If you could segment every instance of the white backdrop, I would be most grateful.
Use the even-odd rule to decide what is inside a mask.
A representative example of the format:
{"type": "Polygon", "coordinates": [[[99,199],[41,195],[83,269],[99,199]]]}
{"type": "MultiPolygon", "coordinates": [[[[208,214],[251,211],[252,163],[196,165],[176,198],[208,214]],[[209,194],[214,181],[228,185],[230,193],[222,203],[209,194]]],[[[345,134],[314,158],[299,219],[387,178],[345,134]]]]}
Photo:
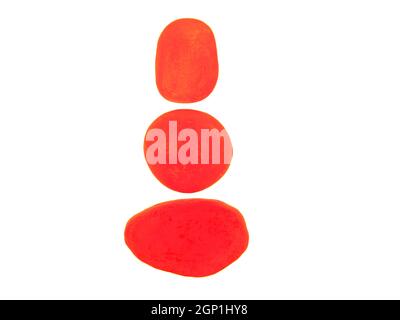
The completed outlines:
{"type": "Polygon", "coordinates": [[[261,299],[298,298],[400,298],[400,57],[400,1],[339,0],[335,1],[211,1],[104,1],[98,0],[42,1],[0,1],[0,298],[126,298],[130,299],[235,298],[261,299]],[[219,53],[220,75],[215,91],[206,100],[190,106],[215,116],[230,133],[234,150],[233,162],[225,177],[208,190],[192,195],[182,195],[165,188],[153,177],[144,160],[142,145],[147,126],[162,113],[182,106],[164,100],[156,89],[154,73],[156,42],[161,31],[170,21],[183,17],[199,18],[209,24],[215,33],[219,53]],[[240,209],[246,218],[250,234],[250,246],[241,259],[217,275],[200,279],[185,278],[156,270],[138,261],[124,244],[123,233],[126,222],[133,214],[161,201],[192,196],[220,199],[240,209]]]}

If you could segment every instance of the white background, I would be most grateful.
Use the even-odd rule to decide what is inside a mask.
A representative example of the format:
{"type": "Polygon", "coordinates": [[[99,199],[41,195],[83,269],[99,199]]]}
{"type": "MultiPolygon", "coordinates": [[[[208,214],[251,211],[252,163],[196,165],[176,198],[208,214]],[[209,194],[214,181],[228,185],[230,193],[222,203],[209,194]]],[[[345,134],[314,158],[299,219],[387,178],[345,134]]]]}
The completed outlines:
{"type": "Polygon", "coordinates": [[[0,298],[113,298],[144,299],[221,298],[225,299],[336,298],[400,298],[400,1],[337,0],[333,1],[205,1],[102,1],[98,0],[42,1],[0,1],[0,298]],[[200,18],[211,26],[216,36],[220,66],[220,77],[214,92],[205,100],[191,107],[210,113],[222,122],[230,133],[234,149],[233,162],[225,177],[209,189],[194,195],[181,195],[162,186],[150,173],[142,153],[143,138],[148,125],[162,113],[183,106],[165,101],[157,92],[154,76],[154,60],[158,35],[169,22],[182,17],[200,18]],[[247,220],[251,241],[248,250],[238,261],[217,275],[199,279],[186,278],[158,271],[138,261],[123,243],[124,225],[131,216],[147,207],[162,201],[193,196],[220,199],[240,209],[247,220]]]}

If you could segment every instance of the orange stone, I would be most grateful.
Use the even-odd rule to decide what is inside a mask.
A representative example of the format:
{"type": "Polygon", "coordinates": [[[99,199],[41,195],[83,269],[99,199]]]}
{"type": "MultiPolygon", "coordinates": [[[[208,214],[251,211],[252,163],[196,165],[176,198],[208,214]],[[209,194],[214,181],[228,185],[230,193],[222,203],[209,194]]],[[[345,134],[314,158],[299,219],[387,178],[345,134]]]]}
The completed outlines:
{"type": "Polygon", "coordinates": [[[169,24],[161,34],[157,45],[156,62],[156,81],[159,92],[166,99],[173,102],[182,103],[189,103],[201,101],[207,97],[213,90],[216,84],[218,77],[218,62],[216,44],[213,32],[205,23],[199,20],[186,18],[177,20],[169,24]]]}

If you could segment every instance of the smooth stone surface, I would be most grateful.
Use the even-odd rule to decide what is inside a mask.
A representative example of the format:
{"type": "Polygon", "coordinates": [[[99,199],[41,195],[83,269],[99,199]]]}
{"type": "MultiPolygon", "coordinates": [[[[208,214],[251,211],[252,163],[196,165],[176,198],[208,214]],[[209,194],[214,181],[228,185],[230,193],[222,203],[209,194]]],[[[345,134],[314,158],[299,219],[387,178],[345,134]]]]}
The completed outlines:
{"type": "Polygon", "coordinates": [[[204,22],[194,19],[179,19],[169,24],[160,35],[157,47],[156,60],[156,81],[159,92],[166,99],[173,102],[182,103],[190,103],[200,101],[206,98],[213,90],[216,84],[218,77],[218,61],[216,44],[213,32],[204,22]]]}
{"type": "Polygon", "coordinates": [[[167,187],[178,192],[189,193],[197,192],[209,187],[221,179],[229,168],[233,153],[230,137],[220,122],[209,114],[200,111],[187,109],[179,109],[165,113],[157,118],[149,127],[145,135],[144,148],[144,155],[151,171],[158,180],[167,187]],[[216,133],[214,138],[202,139],[202,134],[206,130],[216,133]]]}
{"type": "Polygon", "coordinates": [[[244,218],[238,210],[220,201],[205,199],[185,199],[161,203],[147,209],[132,217],[127,224],[125,231],[125,240],[127,245],[137,258],[155,268],[180,275],[194,277],[203,277],[217,273],[238,259],[246,249],[248,245],[249,237],[244,218]]]}

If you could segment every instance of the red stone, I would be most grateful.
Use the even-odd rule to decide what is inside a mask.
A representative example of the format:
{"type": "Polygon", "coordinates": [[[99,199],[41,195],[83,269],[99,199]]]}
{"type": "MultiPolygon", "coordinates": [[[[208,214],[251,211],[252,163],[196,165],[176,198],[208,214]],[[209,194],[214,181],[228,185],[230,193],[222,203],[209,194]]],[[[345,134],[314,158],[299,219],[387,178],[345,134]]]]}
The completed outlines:
{"type": "Polygon", "coordinates": [[[238,210],[220,201],[204,199],[184,199],[160,203],[141,212],[130,219],[125,230],[125,240],[127,245],[137,258],[155,268],[184,276],[197,277],[209,276],[220,271],[238,259],[247,248],[249,239],[247,228],[243,217],[238,210]]]}
{"type": "Polygon", "coordinates": [[[159,92],[166,99],[173,102],[182,103],[190,103],[200,101],[207,97],[213,90],[216,84],[218,77],[218,62],[216,45],[214,35],[211,29],[204,22],[194,19],[179,19],[169,24],[161,34],[157,45],[156,62],[156,81],[159,92]]]}
{"type": "Polygon", "coordinates": [[[147,162],[152,172],[159,181],[170,189],[181,192],[190,193],[202,190],[210,186],[220,179],[225,173],[229,167],[232,155],[232,146],[229,136],[220,122],[207,113],[194,110],[186,109],[181,109],[168,112],[162,115],[153,122],[149,127],[145,137],[144,146],[144,151],[147,162]],[[217,129],[213,132],[225,133],[218,138],[216,135],[215,141],[211,138],[205,139],[202,144],[201,134],[202,130],[212,130],[217,129]],[[194,138],[189,137],[183,141],[179,141],[179,133],[183,133],[182,129],[190,129],[194,136],[194,138]],[[154,129],[158,129],[165,133],[165,138],[158,136],[156,138],[154,129]],[[186,147],[192,143],[197,143],[197,147],[193,150],[186,147]],[[219,153],[219,157],[214,159],[219,161],[213,161],[213,156],[219,153]],[[176,131],[171,129],[176,123],[176,131]],[[155,159],[154,155],[157,155],[157,162],[151,160],[155,159]],[[204,146],[208,143],[208,149],[204,146]],[[217,142],[219,140],[219,148],[217,142]],[[217,146],[214,150],[213,146],[217,146]]]}

